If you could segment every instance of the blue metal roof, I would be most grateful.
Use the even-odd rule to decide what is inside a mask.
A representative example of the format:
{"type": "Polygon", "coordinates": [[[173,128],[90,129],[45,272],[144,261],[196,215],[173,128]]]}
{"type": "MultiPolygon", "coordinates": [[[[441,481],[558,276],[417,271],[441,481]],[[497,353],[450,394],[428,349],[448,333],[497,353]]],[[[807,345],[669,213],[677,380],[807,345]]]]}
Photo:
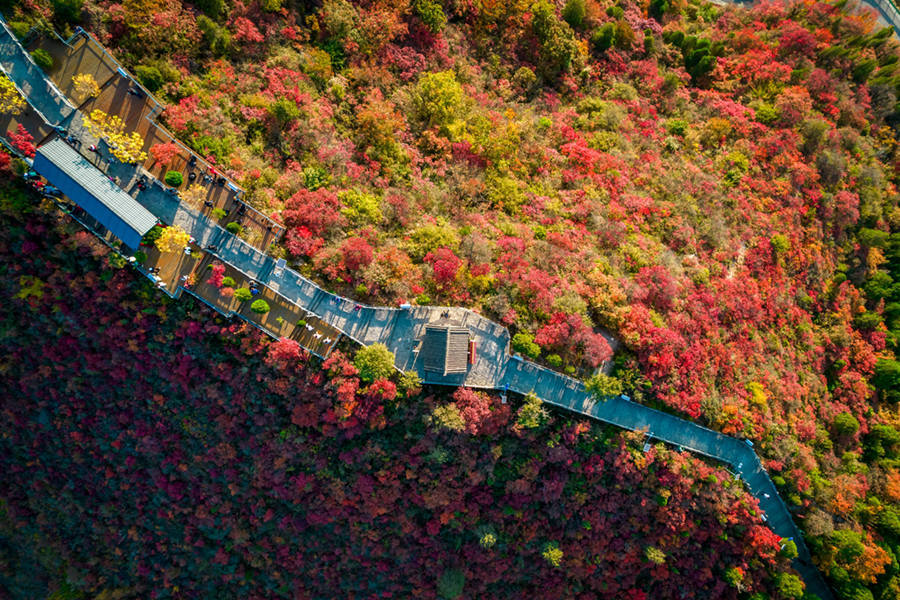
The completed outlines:
{"type": "Polygon", "coordinates": [[[38,148],[33,167],[41,175],[87,212],[129,247],[138,248],[141,239],[157,222],[156,217],[115,184],[103,173],[63,140],[57,138],[38,148]]]}

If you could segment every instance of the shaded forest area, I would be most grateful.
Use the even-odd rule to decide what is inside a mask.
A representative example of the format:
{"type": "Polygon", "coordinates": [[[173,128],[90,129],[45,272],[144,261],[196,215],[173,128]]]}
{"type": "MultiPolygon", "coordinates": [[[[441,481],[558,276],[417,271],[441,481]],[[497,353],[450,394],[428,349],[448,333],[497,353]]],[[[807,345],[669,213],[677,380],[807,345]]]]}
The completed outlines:
{"type": "Polygon", "coordinates": [[[460,598],[703,598],[774,597],[777,589],[797,590],[801,581],[786,570],[791,550],[761,522],[757,504],[725,470],[660,446],[642,452],[643,438],[545,412],[535,401],[511,404],[472,390],[426,392],[382,378],[366,378],[340,350],[322,364],[288,340],[274,342],[249,326],[230,324],[202,305],[167,299],[100,242],[48,206],[32,211],[38,200],[8,186],[0,195],[0,288],[7,301],[0,315],[0,372],[8,385],[0,407],[0,588],[14,598],[460,598]]]}

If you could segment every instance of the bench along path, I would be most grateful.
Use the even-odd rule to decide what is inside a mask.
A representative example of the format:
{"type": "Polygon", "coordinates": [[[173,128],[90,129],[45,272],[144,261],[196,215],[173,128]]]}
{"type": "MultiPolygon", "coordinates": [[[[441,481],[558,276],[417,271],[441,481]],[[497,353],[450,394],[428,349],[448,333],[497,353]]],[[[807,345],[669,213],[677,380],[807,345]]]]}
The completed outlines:
{"type": "MultiPolygon", "coordinates": [[[[753,449],[747,443],[631,401],[623,396],[597,401],[588,394],[581,382],[509,354],[509,333],[504,327],[467,309],[452,307],[422,307],[400,308],[367,306],[330,293],[290,268],[277,275],[273,258],[222,229],[209,218],[185,205],[158,180],[141,192],[133,186],[139,176],[147,173],[137,167],[113,163],[107,169],[143,206],[164,222],[181,226],[193,236],[201,246],[216,245],[216,257],[285,296],[360,344],[384,343],[394,354],[396,367],[404,371],[417,366],[415,345],[421,337],[425,324],[446,316],[468,328],[477,344],[477,359],[464,375],[442,377],[417,369],[426,383],[515,391],[521,394],[533,393],[547,404],[629,430],[645,430],[650,438],[726,463],[744,481],[758,501],[773,532],[797,542],[799,554],[793,565],[803,578],[809,591],[826,600],[833,598],[828,587],[810,560],[809,552],[789,512],[753,449]]],[[[85,143],[95,143],[81,129],[81,115],[33,62],[0,18],[0,65],[24,94],[28,103],[52,125],[63,123],[85,143]]]]}

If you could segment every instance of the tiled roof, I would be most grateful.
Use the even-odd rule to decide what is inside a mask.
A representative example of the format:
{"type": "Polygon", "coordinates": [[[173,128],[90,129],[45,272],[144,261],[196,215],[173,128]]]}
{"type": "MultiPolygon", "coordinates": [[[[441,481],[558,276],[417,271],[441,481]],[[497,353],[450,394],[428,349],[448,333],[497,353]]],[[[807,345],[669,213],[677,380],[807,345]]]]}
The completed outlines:
{"type": "Polygon", "coordinates": [[[468,366],[468,353],[469,331],[464,327],[448,325],[426,325],[424,338],[421,351],[424,369],[428,371],[436,372],[446,375],[452,373],[466,373],[468,366]]]}

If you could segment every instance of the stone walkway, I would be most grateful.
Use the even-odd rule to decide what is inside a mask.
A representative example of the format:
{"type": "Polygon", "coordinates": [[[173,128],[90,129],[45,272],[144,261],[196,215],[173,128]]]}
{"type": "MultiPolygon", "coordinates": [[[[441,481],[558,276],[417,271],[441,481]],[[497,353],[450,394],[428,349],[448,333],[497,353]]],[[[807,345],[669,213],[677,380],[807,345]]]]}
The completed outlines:
{"type": "MultiPolygon", "coordinates": [[[[366,306],[328,292],[289,268],[276,277],[274,259],[222,229],[202,214],[186,206],[160,182],[150,177],[152,184],[142,191],[135,189],[138,176],[149,174],[138,167],[112,162],[106,166],[107,172],[119,178],[120,185],[163,222],[178,225],[190,233],[201,247],[216,245],[216,257],[289,299],[360,344],[384,343],[395,355],[395,366],[402,370],[416,370],[426,383],[469,386],[512,391],[521,394],[534,393],[543,401],[558,408],[630,430],[646,430],[648,437],[726,463],[747,485],[749,490],[757,499],[773,532],[797,542],[799,556],[793,565],[806,582],[807,590],[825,600],[832,598],[829,588],[810,560],[810,554],[788,510],[752,448],[747,443],[620,397],[597,402],[586,392],[581,382],[509,354],[509,332],[503,327],[465,308],[429,307],[394,308],[366,306]],[[414,350],[425,324],[436,319],[449,310],[451,318],[469,328],[477,344],[477,361],[466,374],[441,378],[425,372],[414,350]]],[[[68,120],[69,130],[82,137],[84,144],[95,143],[80,131],[80,117],[54,85],[36,67],[0,19],[0,64],[19,86],[29,103],[55,124],[68,120]]]]}

